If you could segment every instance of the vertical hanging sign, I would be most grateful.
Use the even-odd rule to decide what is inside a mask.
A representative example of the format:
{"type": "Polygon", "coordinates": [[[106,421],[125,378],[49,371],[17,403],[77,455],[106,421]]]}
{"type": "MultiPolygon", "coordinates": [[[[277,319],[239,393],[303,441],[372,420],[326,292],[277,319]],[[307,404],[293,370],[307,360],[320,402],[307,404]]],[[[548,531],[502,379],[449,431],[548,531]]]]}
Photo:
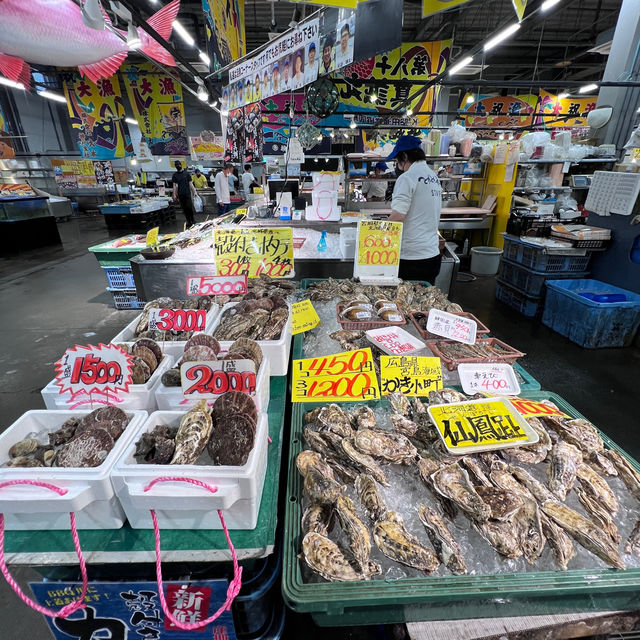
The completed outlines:
{"type": "Polygon", "coordinates": [[[512,0],[513,7],[518,17],[518,21],[522,21],[524,15],[525,9],[526,11],[527,0],[512,0]]]}

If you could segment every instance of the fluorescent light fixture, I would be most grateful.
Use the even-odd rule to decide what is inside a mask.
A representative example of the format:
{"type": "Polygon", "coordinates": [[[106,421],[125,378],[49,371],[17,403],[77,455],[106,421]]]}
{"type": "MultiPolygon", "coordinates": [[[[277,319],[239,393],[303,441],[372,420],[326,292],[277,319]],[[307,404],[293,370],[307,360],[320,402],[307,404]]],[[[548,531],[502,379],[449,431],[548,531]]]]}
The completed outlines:
{"type": "Polygon", "coordinates": [[[578,89],[578,93],[582,94],[590,92],[595,91],[598,89],[598,84],[594,83],[593,83],[586,85],[578,89]]]}
{"type": "Polygon", "coordinates": [[[407,116],[411,116],[413,115],[413,111],[411,107],[407,108],[406,113],[407,116]]]}
{"type": "Polygon", "coordinates": [[[38,92],[38,96],[44,97],[48,99],[63,103],[66,103],[66,98],[62,95],[46,90],[38,92]]]}
{"type": "Polygon", "coordinates": [[[125,118],[125,122],[129,124],[134,126],[138,126],[138,123],[136,119],[127,117],[125,118]]]}
{"type": "Polygon", "coordinates": [[[349,137],[348,133],[344,132],[346,133],[343,133],[344,138],[346,139],[350,138],[349,137]]]}
{"type": "Polygon", "coordinates": [[[205,87],[201,86],[199,86],[197,91],[197,95],[198,99],[204,102],[208,102],[209,95],[205,87]]]}
{"type": "Polygon", "coordinates": [[[378,98],[377,94],[373,93],[370,98],[370,102],[373,103],[377,102],[378,98]]]}
{"type": "Polygon", "coordinates": [[[2,85],[13,88],[17,89],[24,90],[25,88],[23,84],[9,79],[4,77],[0,77],[0,85],[2,85]]]}
{"type": "Polygon", "coordinates": [[[129,23],[127,30],[127,37],[126,41],[129,50],[135,50],[140,48],[142,44],[141,39],[138,33],[137,29],[133,23],[129,23]]]}
{"type": "Polygon", "coordinates": [[[540,7],[540,10],[543,12],[548,10],[559,3],[561,1],[559,0],[545,0],[540,7]]]}
{"type": "Polygon", "coordinates": [[[218,101],[217,100],[213,100],[209,105],[212,109],[215,109],[217,107],[218,103],[218,101]]]}
{"type": "Polygon", "coordinates": [[[349,126],[350,129],[356,129],[357,127],[357,125],[354,119],[352,119],[349,126]]]}
{"type": "Polygon", "coordinates": [[[500,32],[485,43],[484,48],[484,52],[492,49],[517,32],[521,27],[520,23],[513,23],[500,32]]]}
{"type": "Polygon", "coordinates": [[[499,140],[504,140],[505,136],[504,132],[501,132],[498,137],[499,140]]]}
{"type": "Polygon", "coordinates": [[[472,104],[474,101],[475,103],[475,96],[472,94],[470,94],[467,98],[466,100],[466,104],[472,104]]]}
{"type": "Polygon", "coordinates": [[[191,35],[177,19],[173,23],[173,30],[177,32],[180,37],[190,46],[195,46],[195,40],[191,35]]]}
{"type": "Polygon", "coordinates": [[[467,56],[459,62],[452,66],[449,70],[449,75],[453,75],[462,69],[470,64],[473,60],[473,56],[467,56]]]}
{"type": "Polygon", "coordinates": [[[569,92],[562,92],[556,97],[560,100],[562,100],[569,97],[569,92]]]}
{"type": "Polygon", "coordinates": [[[210,59],[208,55],[205,52],[201,51],[199,53],[199,57],[209,68],[210,64],[210,59]]]}
{"type": "Polygon", "coordinates": [[[137,163],[137,162],[136,158],[132,158],[131,161],[131,165],[136,165],[137,163]]]}

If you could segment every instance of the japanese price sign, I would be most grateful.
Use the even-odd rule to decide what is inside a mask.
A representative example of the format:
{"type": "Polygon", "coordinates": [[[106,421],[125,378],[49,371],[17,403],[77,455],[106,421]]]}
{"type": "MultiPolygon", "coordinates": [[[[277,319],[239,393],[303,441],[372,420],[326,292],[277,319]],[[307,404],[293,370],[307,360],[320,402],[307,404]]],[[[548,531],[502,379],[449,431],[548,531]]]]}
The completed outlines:
{"type": "Polygon", "coordinates": [[[181,365],[181,382],[184,396],[214,397],[230,391],[238,391],[251,394],[256,391],[256,370],[255,363],[247,358],[240,360],[228,360],[197,362],[188,362],[181,365]]]}
{"type": "Polygon", "coordinates": [[[379,399],[380,395],[377,377],[373,367],[373,361],[371,349],[367,348],[328,356],[293,361],[292,402],[304,402],[316,400],[339,402],[370,400],[379,399]]]}
{"type": "Polygon", "coordinates": [[[564,417],[571,417],[561,411],[555,407],[544,402],[540,402],[521,398],[514,398],[509,401],[524,418],[533,417],[545,417],[549,416],[564,417]]]}
{"type": "Polygon", "coordinates": [[[483,392],[492,394],[511,395],[519,395],[520,391],[520,386],[518,382],[512,366],[508,364],[470,363],[461,363],[458,367],[458,372],[463,390],[467,394],[472,395],[479,392],[483,392]]]}
{"type": "Polygon", "coordinates": [[[481,451],[533,444],[538,441],[538,436],[529,426],[508,400],[499,398],[440,405],[432,405],[428,407],[428,412],[445,446],[450,453],[461,455],[481,451]]]}
{"type": "Polygon", "coordinates": [[[307,299],[292,305],[292,334],[294,335],[308,331],[320,325],[321,322],[310,300],[307,299]]]}
{"type": "Polygon", "coordinates": [[[187,310],[183,309],[149,309],[149,330],[156,331],[204,331],[207,319],[207,311],[202,309],[196,310],[191,309],[187,310]]]}
{"type": "Polygon", "coordinates": [[[385,352],[391,355],[408,355],[420,350],[425,349],[425,344],[401,328],[395,327],[382,327],[384,328],[369,330],[365,332],[367,339],[385,352]]]}
{"type": "Polygon", "coordinates": [[[400,257],[403,223],[399,222],[390,222],[375,220],[362,220],[358,221],[356,255],[354,265],[354,277],[365,277],[373,278],[386,277],[396,279],[398,273],[400,257]]]}
{"type": "Polygon", "coordinates": [[[247,275],[240,276],[195,276],[187,278],[187,286],[186,291],[188,296],[221,295],[239,295],[247,293],[247,275]]]}
{"type": "Polygon", "coordinates": [[[146,246],[149,247],[156,245],[158,241],[159,226],[148,231],[146,235],[146,246]]]}
{"type": "Polygon", "coordinates": [[[214,232],[214,244],[217,273],[222,276],[232,276],[245,275],[249,278],[256,278],[263,274],[274,278],[293,277],[294,273],[293,234],[292,228],[217,228],[214,232]]]}
{"type": "MultiPolygon", "coordinates": [[[[164,614],[160,605],[157,582],[130,582],[90,582],[84,599],[86,607],[65,618],[55,618],[45,617],[54,640],[80,640],[92,638],[109,638],[116,640],[139,638],[159,640],[190,640],[197,637],[219,640],[236,640],[232,611],[225,610],[220,617],[208,625],[194,631],[179,630],[164,614]]],[[[169,583],[165,585],[167,607],[175,619],[186,623],[199,623],[214,614],[225,600],[228,584],[227,580],[203,580],[196,583],[169,583]]],[[[71,582],[31,582],[30,587],[36,600],[40,605],[55,609],[71,603],[82,595],[82,584],[71,582]]]]}
{"type": "Polygon", "coordinates": [[[477,323],[473,320],[443,311],[435,309],[430,309],[427,321],[427,331],[436,335],[467,344],[475,344],[476,340],[477,323]]]}
{"type": "Polygon", "coordinates": [[[401,393],[407,396],[428,396],[430,391],[442,389],[442,372],[440,359],[435,357],[397,356],[380,356],[380,383],[382,396],[391,393],[401,393]]]}
{"type": "Polygon", "coordinates": [[[132,358],[121,348],[112,344],[100,344],[96,346],[81,346],[77,345],[67,350],[62,358],[56,364],[56,384],[59,388],[59,394],[70,392],[73,398],[76,394],[106,393],[111,392],[115,394],[119,392],[127,393],[132,379],[132,358]]]}

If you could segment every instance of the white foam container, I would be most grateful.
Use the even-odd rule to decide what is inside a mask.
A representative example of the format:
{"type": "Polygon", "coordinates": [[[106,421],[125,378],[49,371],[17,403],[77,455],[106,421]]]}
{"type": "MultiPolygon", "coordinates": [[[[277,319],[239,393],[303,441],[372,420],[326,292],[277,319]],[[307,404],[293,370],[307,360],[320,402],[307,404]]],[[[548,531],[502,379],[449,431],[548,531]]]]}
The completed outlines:
{"type": "MultiPolygon", "coordinates": [[[[201,399],[198,393],[187,398],[183,395],[181,387],[168,387],[161,384],[155,390],[155,395],[157,407],[161,411],[184,411],[190,409],[201,399]]],[[[256,391],[252,396],[256,405],[258,412],[267,412],[270,398],[270,381],[269,360],[264,356],[256,378],[256,391]]],[[[215,402],[216,398],[212,398],[207,401],[210,406],[215,402]]]]}
{"type": "MultiPolygon", "coordinates": [[[[292,336],[292,328],[291,323],[292,319],[291,304],[287,303],[289,311],[288,319],[284,327],[278,340],[261,340],[257,341],[263,352],[263,357],[269,361],[271,376],[282,376],[287,375],[288,371],[289,360],[292,336]]],[[[218,326],[225,311],[240,303],[232,302],[224,305],[221,310],[212,328],[211,332],[207,332],[213,334],[218,326]]],[[[222,351],[227,351],[233,343],[233,341],[219,341],[221,346],[222,351]]]]}
{"type": "MultiPolygon", "coordinates": [[[[119,333],[109,342],[116,344],[135,342],[138,338],[135,334],[135,330],[143,314],[140,314],[119,333]]],[[[186,341],[168,341],[157,340],[163,351],[163,352],[175,358],[179,357],[183,354],[186,341]]],[[[206,333],[210,335],[214,324],[219,314],[220,309],[219,305],[212,303],[212,307],[207,314],[207,318],[204,331],[195,333],[206,333]]]]}
{"type": "Polygon", "coordinates": [[[136,529],[149,529],[153,527],[150,510],[155,510],[160,529],[222,529],[217,510],[222,509],[228,529],[252,529],[256,527],[266,472],[268,448],[268,419],[265,413],[258,414],[255,442],[246,464],[241,467],[202,465],[164,465],[138,464],[134,458],[135,446],[141,435],[152,430],[159,424],[177,426],[185,415],[185,411],[169,412],[158,411],[149,416],[144,425],[138,425],[136,432],[114,467],[111,476],[114,488],[131,526],[136,529]],[[143,490],[154,479],[169,476],[195,479],[216,487],[218,491],[214,494],[201,487],[182,482],[165,482],[157,484],[147,492],[143,490]]]}
{"type": "MultiPolygon", "coordinates": [[[[125,514],[116,496],[110,477],[111,470],[149,415],[145,411],[126,411],[130,422],[103,463],[99,467],[89,468],[39,467],[19,468],[0,467],[0,482],[15,480],[34,480],[46,482],[69,491],[62,497],[50,489],[26,485],[18,485],[0,489],[0,513],[4,513],[6,529],[11,530],[70,530],[69,512],[75,512],[77,529],[117,529],[122,527],[125,521],[125,514]]],[[[9,449],[16,443],[34,433],[38,434],[58,430],[67,419],[87,415],[90,410],[62,411],[32,410],[25,413],[0,435],[0,465],[9,460],[9,449]]]]}
{"type": "Polygon", "coordinates": [[[130,384],[128,392],[109,393],[109,402],[100,394],[84,395],[80,398],[72,399],[71,392],[59,393],[60,388],[55,384],[55,379],[49,382],[41,392],[47,409],[56,410],[71,410],[75,407],[86,409],[96,408],[108,404],[113,404],[125,410],[135,410],[146,411],[150,413],[157,409],[156,398],[156,392],[161,383],[162,374],[174,365],[174,358],[165,354],[163,359],[146,384],[130,384]]]}

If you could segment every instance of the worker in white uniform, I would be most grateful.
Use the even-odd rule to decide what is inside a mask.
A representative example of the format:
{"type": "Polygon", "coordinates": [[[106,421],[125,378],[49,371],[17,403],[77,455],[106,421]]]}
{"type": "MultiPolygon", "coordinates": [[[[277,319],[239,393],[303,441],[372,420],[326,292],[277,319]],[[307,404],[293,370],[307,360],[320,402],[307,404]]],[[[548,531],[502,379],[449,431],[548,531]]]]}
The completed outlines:
{"type": "Polygon", "coordinates": [[[249,189],[251,185],[254,180],[254,177],[251,171],[251,164],[248,163],[243,166],[245,171],[241,177],[243,190],[245,197],[245,199],[250,192],[249,189]]]}
{"type": "Polygon", "coordinates": [[[425,154],[421,147],[421,141],[418,137],[405,135],[399,138],[393,151],[386,160],[395,160],[396,170],[401,173],[396,182],[392,199],[390,221],[404,222],[400,260],[399,277],[406,280],[423,280],[433,284],[440,270],[441,263],[438,230],[441,209],[442,191],[439,179],[427,164],[425,154]]]}
{"type": "Polygon", "coordinates": [[[368,201],[380,202],[385,200],[386,193],[388,186],[388,181],[382,179],[383,175],[388,171],[388,165],[384,162],[380,162],[375,165],[372,177],[376,179],[363,181],[362,192],[368,201]]]}

